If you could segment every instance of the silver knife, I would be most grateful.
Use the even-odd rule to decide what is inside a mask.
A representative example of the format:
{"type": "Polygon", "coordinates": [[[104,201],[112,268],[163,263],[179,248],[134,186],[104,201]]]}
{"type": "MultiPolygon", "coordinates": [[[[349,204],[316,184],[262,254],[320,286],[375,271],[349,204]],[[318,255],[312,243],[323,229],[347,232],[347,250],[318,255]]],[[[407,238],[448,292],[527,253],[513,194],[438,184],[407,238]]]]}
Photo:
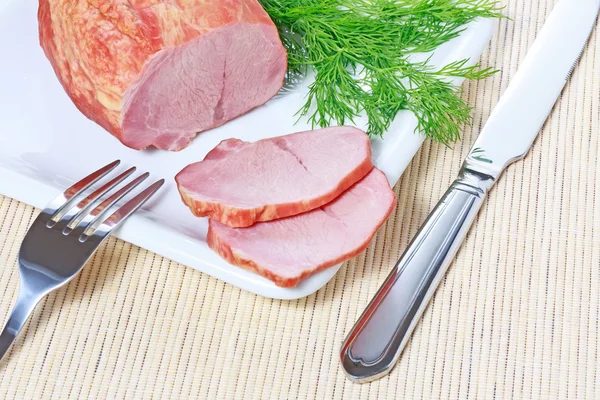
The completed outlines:
{"type": "Polygon", "coordinates": [[[344,341],[341,350],[341,363],[349,379],[360,383],[372,381],[389,373],[398,359],[412,332],[463,240],[487,194],[507,166],[525,156],[575,67],[595,26],[600,7],[600,0],[562,0],[557,3],[527,55],[467,156],[457,178],[438,203],[344,341]]]}

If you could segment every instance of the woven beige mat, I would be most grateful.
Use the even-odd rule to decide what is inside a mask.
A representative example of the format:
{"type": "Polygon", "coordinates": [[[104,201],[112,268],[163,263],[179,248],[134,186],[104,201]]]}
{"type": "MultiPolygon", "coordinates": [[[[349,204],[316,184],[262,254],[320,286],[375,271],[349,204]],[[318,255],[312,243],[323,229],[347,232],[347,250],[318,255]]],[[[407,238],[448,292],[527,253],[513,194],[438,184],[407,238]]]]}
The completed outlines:
{"type": "MultiPolygon", "coordinates": [[[[510,168],[494,189],[396,368],[388,377],[364,386],[347,382],[337,360],[341,341],[439,197],[454,177],[465,154],[502,93],[554,4],[553,0],[509,0],[505,11],[513,20],[502,20],[482,63],[503,69],[501,73],[483,82],[466,84],[464,96],[474,108],[474,128],[465,130],[464,140],[453,149],[426,142],[395,189],[399,200],[396,211],[365,253],[345,265],[331,282],[315,294],[297,301],[278,301],[259,297],[114,238],[101,248],[76,280],[43,301],[6,361],[0,364],[0,399],[159,398],[253,399],[284,398],[459,399],[600,398],[599,324],[600,304],[600,116],[600,44],[597,31],[557,106],[526,160],[510,168]]],[[[15,264],[20,242],[37,212],[31,207],[0,196],[0,319],[4,321],[16,296],[18,280],[15,264]]]]}

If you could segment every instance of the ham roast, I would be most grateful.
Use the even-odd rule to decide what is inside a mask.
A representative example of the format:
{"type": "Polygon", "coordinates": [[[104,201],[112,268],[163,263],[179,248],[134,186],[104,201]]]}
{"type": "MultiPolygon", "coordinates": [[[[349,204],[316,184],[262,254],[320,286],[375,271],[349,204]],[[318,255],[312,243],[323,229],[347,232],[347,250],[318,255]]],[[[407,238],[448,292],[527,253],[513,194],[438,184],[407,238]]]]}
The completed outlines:
{"type": "Polygon", "coordinates": [[[184,203],[199,217],[207,216],[232,227],[247,227],[258,221],[267,221],[298,214],[317,208],[333,200],[368,173],[372,168],[370,141],[366,133],[354,127],[333,127],[323,129],[296,133],[250,143],[235,139],[229,139],[222,142],[206,155],[203,161],[186,166],[175,178],[184,203]]]}
{"type": "Polygon", "coordinates": [[[229,262],[257,273],[273,281],[280,287],[294,287],[301,280],[319,271],[353,257],[364,250],[377,230],[389,216],[395,205],[396,199],[384,174],[374,167],[368,175],[328,205],[300,215],[268,222],[262,222],[246,228],[233,228],[210,219],[207,241],[212,249],[229,262]]]}
{"type": "Polygon", "coordinates": [[[287,57],[276,28],[257,0],[40,0],[38,13],[40,43],[65,90],[82,113],[99,124],[132,149],[141,149],[151,146],[175,151],[184,148],[197,133],[220,125],[266,102],[281,89],[286,69],[287,57]]]}

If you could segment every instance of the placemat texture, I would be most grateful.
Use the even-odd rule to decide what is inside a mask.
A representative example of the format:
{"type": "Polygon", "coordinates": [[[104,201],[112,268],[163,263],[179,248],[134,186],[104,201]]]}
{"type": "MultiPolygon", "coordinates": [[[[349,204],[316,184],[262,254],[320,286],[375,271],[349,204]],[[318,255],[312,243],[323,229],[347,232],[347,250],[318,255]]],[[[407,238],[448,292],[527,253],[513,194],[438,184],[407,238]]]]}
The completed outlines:
{"type": "MultiPolygon", "coordinates": [[[[338,362],[339,345],[431,209],[454,178],[465,155],[552,8],[555,0],[506,0],[506,12],[513,20],[502,20],[481,63],[503,70],[487,81],[466,83],[463,94],[474,109],[474,128],[466,128],[463,141],[451,149],[427,141],[395,188],[399,201],[395,212],[365,253],[345,265],[326,287],[299,301],[279,301],[259,297],[124,242],[112,238],[97,253],[77,279],[42,302],[6,361],[0,363],[0,399],[165,398],[306,399],[356,398],[385,399],[600,398],[599,322],[600,308],[600,168],[600,43],[596,31],[580,64],[527,158],[509,169],[493,191],[396,368],[389,376],[365,386],[347,382],[338,362]]],[[[5,197],[0,197],[0,321],[5,321],[19,287],[16,260],[20,242],[38,210],[5,197]]]]}

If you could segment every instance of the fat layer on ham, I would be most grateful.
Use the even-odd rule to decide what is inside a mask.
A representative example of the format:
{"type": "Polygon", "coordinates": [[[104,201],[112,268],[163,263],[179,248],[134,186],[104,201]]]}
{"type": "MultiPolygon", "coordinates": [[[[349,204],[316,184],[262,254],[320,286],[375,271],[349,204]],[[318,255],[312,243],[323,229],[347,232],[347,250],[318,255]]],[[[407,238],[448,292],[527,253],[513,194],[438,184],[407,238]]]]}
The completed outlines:
{"type": "Polygon", "coordinates": [[[262,222],[246,228],[233,228],[210,219],[207,240],[210,247],[230,263],[255,272],[273,281],[280,287],[294,287],[301,280],[317,272],[353,257],[365,249],[376,232],[393,210],[397,200],[384,174],[374,167],[369,174],[332,202],[320,208],[300,215],[268,222],[262,222]]]}
{"type": "Polygon", "coordinates": [[[222,142],[206,156],[204,160],[187,166],[176,177],[178,188],[184,202],[196,216],[207,216],[231,227],[247,227],[258,221],[267,221],[299,214],[322,206],[330,202],[367,174],[372,168],[370,140],[363,131],[352,127],[334,127],[297,133],[249,143],[236,139],[229,139],[222,142]]]}
{"type": "Polygon", "coordinates": [[[187,146],[197,133],[220,125],[264,103],[277,93],[282,86],[287,64],[287,57],[276,28],[257,0],[40,0],[38,14],[40,43],[65,90],[82,113],[99,124],[132,149],[141,149],[152,146],[162,149],[179,150],[187,146]]]}

